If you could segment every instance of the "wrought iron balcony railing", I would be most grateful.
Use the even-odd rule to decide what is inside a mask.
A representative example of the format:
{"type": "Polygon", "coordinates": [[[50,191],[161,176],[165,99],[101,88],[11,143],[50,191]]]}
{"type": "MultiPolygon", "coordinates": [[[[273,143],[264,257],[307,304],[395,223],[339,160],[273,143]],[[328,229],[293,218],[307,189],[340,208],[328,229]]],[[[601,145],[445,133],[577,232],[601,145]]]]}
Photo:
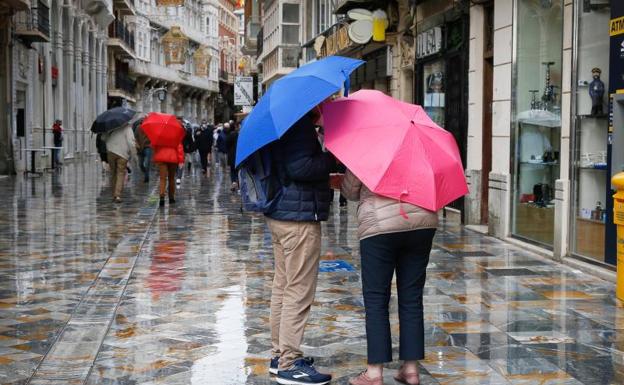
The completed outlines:
{"type": "Polygon", "coordinates": [[[135,42],[134,35],[133,31],[129,30],[125,23],[118,20],[114,20],[109,27],[109,38],[116,38],[122,40],[128,47],[133,53],[135,50],[135,42]]]}
{"type": "Polygon", "coordinates": [[[38,42],[50,42],[50,18],[49,7],[41,0],[37,0],[29,10],[18,12],[14,15],[14,22],[16,34],[18,36],[23,40],[29,43],[38,42]]]}

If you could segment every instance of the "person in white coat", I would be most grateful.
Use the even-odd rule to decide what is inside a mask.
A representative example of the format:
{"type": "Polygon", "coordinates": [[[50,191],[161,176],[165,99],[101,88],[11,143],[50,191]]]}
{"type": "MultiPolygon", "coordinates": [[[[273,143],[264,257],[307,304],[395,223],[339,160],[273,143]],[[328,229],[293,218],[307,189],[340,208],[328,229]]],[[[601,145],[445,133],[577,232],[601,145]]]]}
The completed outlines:
{"type": "Polygon", "coordinates": [[[114,203],[121,203],[121,194],[123,190],[126,174],[128,162],[136,152],[136,144],[134,134],[130,124],[125,125],[106,134],[104,138],[107,150],[107,161],[109,165],[111,174],[111,187],[114,203]]]}

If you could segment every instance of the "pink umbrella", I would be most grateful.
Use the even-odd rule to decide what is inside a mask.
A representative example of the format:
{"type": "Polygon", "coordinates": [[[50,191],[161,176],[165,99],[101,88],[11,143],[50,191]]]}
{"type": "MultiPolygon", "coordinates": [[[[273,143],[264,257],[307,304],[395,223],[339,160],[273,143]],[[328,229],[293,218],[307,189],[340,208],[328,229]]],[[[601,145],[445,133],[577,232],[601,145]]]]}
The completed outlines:
{"type": "Polygon", "coordinates": [[[368,90],[361,90],[345,98],[341,98],[323,105],[323,118],[325,129],[325,143],[327,148],[359,178],[372,192],[435,211],[464,195],[468,192],[463,166],[456,142],[452,134],[437,126],[420,106],[401,102],[378,91],[368,90]]]}

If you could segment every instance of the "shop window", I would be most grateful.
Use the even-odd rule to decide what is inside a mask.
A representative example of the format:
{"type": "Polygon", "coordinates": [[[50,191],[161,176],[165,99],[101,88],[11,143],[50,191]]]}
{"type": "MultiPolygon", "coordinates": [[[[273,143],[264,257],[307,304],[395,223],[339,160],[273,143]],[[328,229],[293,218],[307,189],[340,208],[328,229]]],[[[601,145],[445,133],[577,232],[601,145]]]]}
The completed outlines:
{"type": "Polygon", "coordinates": [[[543,1],[525,0],[517,0],[517,11],[516,71],[513,87],[515,106],[513,120],[514,125],[513,168],[513,214],[512,231],[514,235],[552,248],[554,237],[554,194],[555,182],[560,176],[561,100],[560,94],[561,88],[563,7],[562,0],[543,1]]]}
{"type": "Polygon", "coordinates": [[[608,28],[595,28],[609,25],[610,11],[609,7],[596,9],[590,7],[578,12],[577,25],[577,72],[576,99],[573,140],[574,144],[573,204],[572,221],[573,233],[571,239],[573,253],[603,262],[605,261],[605,228],[607,189],[607,154],[608,120],[606,95],[608,91],[610,38],[608,28]],[[602,97],[599,96],[601,87],[604,91],[602,97]]]}
{"type": "Polygon", "coordinates": [[[429,117],[441,127],[445,127],[445,64],[444,60],[439,60],[427,64],[423,66],[423,83],[424,97],[423,106],[429,117]]]}

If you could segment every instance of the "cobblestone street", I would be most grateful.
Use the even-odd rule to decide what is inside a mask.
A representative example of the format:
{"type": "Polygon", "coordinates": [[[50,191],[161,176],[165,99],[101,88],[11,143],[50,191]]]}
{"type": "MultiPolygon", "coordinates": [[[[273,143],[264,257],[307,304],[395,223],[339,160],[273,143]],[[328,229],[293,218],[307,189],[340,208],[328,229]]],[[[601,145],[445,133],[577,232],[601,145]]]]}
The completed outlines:
{"type": "MultiPolygon", "coordinates": [[[[262,217],[241,213],[239,197],[229,192],[228,178],[218,169],[208,177],[197,174],[183,178],[177,204],[159,209],[153,183],[146,185],[132,174],[121,205],[113,205],[107,177],[94,162],[81,165],[67,165],[59,172],[36,178],[20,176],[0,179],[0,191],[5,198],[0,208],[0,383],[41,385],[108,384],[202,384],[209,385],[274,384],[268,372],[270,337],[268,323],[272,273],[271,239],[262,217]]],[[[437,233],[428,272],[425,299],[427,358],[421,362],[421,384],[589,384],[624,384],[624,308],[616,303],[613,284],[542,258],[498,240],[455,226],[443,225],[437,233]]],[[[329,222],[325,224],[321,268],[315,302],[305,336],[304,353],[315,358],[318,369],[334,374],[333,384],[347,384],[348,378],[363,370],[367,359],[354,204],[341,211],[336,201],[329,222]]],[[[393,333],[398,344],[398,324],[395,298],[392,299],[393,333]]],[[[398,362],[385,371],[385,384],[392,384],[398,362]]]]}

